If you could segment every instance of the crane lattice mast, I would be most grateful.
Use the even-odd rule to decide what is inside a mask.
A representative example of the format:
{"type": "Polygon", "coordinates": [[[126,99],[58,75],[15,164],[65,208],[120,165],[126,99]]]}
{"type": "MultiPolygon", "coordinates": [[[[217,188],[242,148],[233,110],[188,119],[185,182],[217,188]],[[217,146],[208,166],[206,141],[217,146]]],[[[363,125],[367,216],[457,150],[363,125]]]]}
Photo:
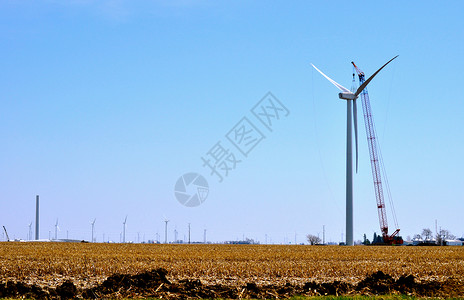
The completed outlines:
{"type": "MultiPolygon", "coordinates": [[[[373,178],[375,194],[377,203],[378,213],[381,232],[382,232],[383,242],[389,244],[395,243],[395,236],[399,233],[400,229],[398,227],[395,214],[392,205],[392,211],[395,223],[396,229],[393,234],[389,235],[388,232],[388,226],[387,217],[384,198],[384,194],[382,182],[382,172],[385,176],[385,171],[381,160],[379,144],[377,142],[372,112],[367,88],[366,88],[360,93],[361,98],[364,118],[368,145],[370,156],[371,166],[373,178]]],[[[359,85],[363,84],[365,80],[364,73],[352,62],[353,65],[358,75],[359,81],[359,85]]],[[[401,239],[396,242],[402,243],[401,239]]]]}

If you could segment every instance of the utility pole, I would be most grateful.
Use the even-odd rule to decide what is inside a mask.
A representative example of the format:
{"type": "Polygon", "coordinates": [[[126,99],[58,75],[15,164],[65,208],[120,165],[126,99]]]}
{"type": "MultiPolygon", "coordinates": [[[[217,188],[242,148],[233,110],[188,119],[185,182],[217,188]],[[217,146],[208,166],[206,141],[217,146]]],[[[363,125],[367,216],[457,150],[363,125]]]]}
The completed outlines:
{"type": "Polygon", "coordinates": [[[206,244],[206,239],[207,241],[206,237],[206,233],[207,231],[205,228],[204,231],[204,244],[206,244]]]}
{"type": "Polygon", "coordinates": [[[191,223],[188,223],[188,242],[190,245],[191,241],[191,223]]]}
{"type": "Polygon", "coordinates": [[[443,237],[442,233],[441,226],[439,228],[440,242],[440,246],[443,246],[443,237]]]}
{"type": "Polygon", "coordinates": [[[323,225],[323,246],[325,243],[325,225],[323,225]]]}

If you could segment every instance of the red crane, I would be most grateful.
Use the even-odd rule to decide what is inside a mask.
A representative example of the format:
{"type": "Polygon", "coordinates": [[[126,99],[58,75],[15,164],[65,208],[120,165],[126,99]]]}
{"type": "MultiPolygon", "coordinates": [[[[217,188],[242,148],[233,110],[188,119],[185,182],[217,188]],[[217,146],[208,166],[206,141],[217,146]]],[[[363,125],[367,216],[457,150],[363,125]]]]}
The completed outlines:
{"type": "MultiPolygon", "coordinates": [[[[398,226],[391,197],[388,186],[388,182],[386,179],[385,169],[383,163],[380,153],[380,148],[377,142],[372,112],[367,87],[360,93],[363,111],[366,131],[370,157],[375,193],[377,204],[380,227],[384,244],[402,244],[403,240],[398,234],[400,230],[398,226]],[[384,198],[384,194],[382,182],[382,175],[383,173],[389,198],[396,229],[391,235],[389,235],[387,217],[384,198]]],[[[353,65],[358,75],[359,81],[359,85],[363,84],[365,80],[364,73],[352,62],[353,65]]]]}

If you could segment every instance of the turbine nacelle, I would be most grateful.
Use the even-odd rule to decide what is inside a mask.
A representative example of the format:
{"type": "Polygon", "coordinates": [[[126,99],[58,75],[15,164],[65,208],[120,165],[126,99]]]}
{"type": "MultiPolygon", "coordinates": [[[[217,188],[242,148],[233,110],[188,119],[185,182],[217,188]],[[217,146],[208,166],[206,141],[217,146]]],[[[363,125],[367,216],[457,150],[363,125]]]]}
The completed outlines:
{"type": "Polygon", "coordinates": [[[358,96],[351,92],[342,92],[340,93],[339,94],[339,98],[345,100],[355,100],[358,96]]]}

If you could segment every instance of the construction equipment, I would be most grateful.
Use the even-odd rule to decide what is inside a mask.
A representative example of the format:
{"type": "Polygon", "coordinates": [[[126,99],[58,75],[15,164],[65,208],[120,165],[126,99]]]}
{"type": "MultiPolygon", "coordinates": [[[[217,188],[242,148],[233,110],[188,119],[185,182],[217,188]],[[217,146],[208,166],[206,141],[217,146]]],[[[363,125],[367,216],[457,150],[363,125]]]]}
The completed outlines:
{"type": "Polygon", "coordinates": [[[10,241],[10,238],[9,237],[6,229],[4,225],[3,228],[6,235],[7,241],[10,241]]]}
{"type": "MultiPolygon", "coordinates": [[[[379,145],[376,136],[376,132],[367,88],[364,88],[360,95],[361,97],[363,111],[367,138],[370,156],[371,166],[378,212],[380,227],[384,244],[392,245],[393,244],[402,244],[403,242],[402,238],[398,235],[400,230],[398,225],[390,192],[381,154],[379,145]],[[388,228],[387,217],[384,198],[384,193],[382,181],[382,174],[385,181],[385,186],[392,211],[392,214],[396,229],[392,234],[388,234],[388,228]]],[[[352,62],[358,76],[360,87],[364,84],[365,80],[364,73],[352,62]]]]}

